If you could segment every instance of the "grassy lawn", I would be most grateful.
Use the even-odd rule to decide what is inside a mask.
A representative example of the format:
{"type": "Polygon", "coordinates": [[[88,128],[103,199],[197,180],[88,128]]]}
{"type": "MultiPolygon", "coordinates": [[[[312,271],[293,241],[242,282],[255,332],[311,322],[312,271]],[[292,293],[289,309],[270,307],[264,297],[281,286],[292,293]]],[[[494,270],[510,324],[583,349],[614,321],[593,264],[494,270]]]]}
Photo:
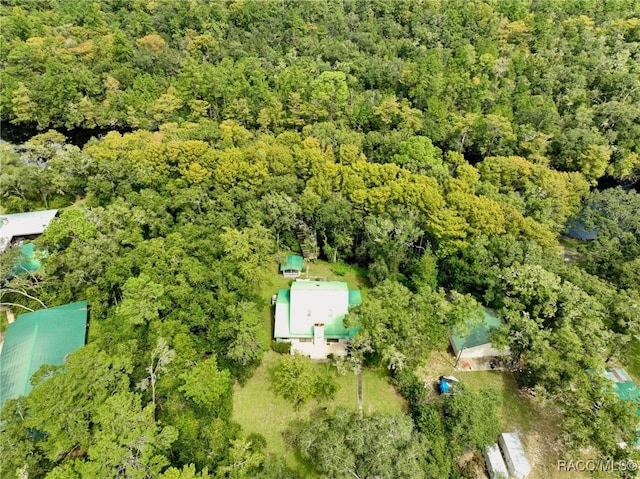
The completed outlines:
{"type": "MultiPolygon", "coordinates": [[[[357,410],[357,399],[356,378],[354,374],[336,377],[339,387],[334,400],[326,403],[313,402],[297,411],[286,401],[273,393],[270,388],[269,369],[278,361],[279,355],[269,350],[265,355],[261,365],[243,386],[236,385],[234,391],[234,418],[242,427],[245,434],[258,433],[265,437],[267,441],[266,453],[286,458],[288,465],[313,478],[313,472],[295,454],[292,448],[288,446],[283,435],[292,422],[308,419],[320,409],[331,409],[340,406],[357,410]]],[[[363,375],[364,414],[375,412],[398,413],[405,410],[405,402],[388,382],[384,371],[364,370],[363,375]]],[[[304,270],[300,278],[318,279],[330,281],[346,281],[350,289],[360,289],[364,300],[370,285],[364,271],[356,267],[343,264],[316,260],[310,263],[304,262],[304,270]]],[[[265,304],[263,314],[266,337],[271,341],[273,328],[273,307],[271,303],[272,296],[277,293],[279,289],[288,288],[294,280],[283,277],[279,272],[279,265],[274,255],[274,261],[261,272],[259,293],[265,304]]],[[[319,363],[316,367],[327,367],[319,363]]]]}
{"type": "MultiPolygon", "coordinates": [[[[270,387],[269,369],[276,364],[280,355],[270,351],[266,354],[261,365],[243,387],[237,384],[234,389],[233,412],[233,419],[241,425],[245,434],[258,433],[267,439],[266,453],[284,457],[290,466],[299,469],[307,475],[314,476],[286,443],[284,435],[289,425],[298,420],[307,420],[320,409],[332,409],[339,406],[357,410],[356,376],[352,374],[338,377],[339,389],[334,400],[324,403],[312,402],[297,411],[285,400],[275,394],[270,387]]],[[[388,382],[383,371],[365,370],[363,374],[364,405],[365,415],[374,412],[399,413],[405,410],[405,403],[388,382]]],[[[323,363],[316,367],[327,367],[323,363]]]]}
{"type": "MultiPolygon", "coordinates": [[[[499,415],[502,432],[518,432],[523,443],[528,459],[532,466],[533,471],[528,479],[559,479],[567,477],[567,472],[557,472],[557,462],[559,458],[568,459],[564,455],[559,456],[557,452],[561,448],[558,441],[560,412],[552,403],[527,396],[521,393],[512,374],[501,371],[462,371],[453,369],[455,358],[450,353],[437,351],[432,353],[421,375],[433,388],[433,393],[435,398],[435,383],[440,375],[454,375],[473,390],[492,388],[497,390],[502,400],[499,415]]],[[[572,472],[570,476],[578,479],[589,476],[584,473],[572,472]]]]}
{"type": "Polygon", "coordinates": [[[576,249],[580,246],[584,245],[586,241],[583,241],[571,238],[567,236],[560,236],[559,239],[560,244],[566,248],[569,248],[576,249]]]}

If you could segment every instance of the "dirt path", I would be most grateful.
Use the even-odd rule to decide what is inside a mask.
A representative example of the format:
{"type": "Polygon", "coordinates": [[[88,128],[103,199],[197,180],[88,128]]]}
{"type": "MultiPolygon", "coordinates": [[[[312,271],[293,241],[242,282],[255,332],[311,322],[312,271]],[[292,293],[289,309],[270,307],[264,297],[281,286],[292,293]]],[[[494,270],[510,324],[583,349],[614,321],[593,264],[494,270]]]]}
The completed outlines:
{"type": "Polygon", "coordinates": [[[8,324],[12,324],[14,322],[15,318],[14,314],[10,308],[6,306],[0,306],[0,311],[4,311],[6,313],[7,319],[8,324]]]}

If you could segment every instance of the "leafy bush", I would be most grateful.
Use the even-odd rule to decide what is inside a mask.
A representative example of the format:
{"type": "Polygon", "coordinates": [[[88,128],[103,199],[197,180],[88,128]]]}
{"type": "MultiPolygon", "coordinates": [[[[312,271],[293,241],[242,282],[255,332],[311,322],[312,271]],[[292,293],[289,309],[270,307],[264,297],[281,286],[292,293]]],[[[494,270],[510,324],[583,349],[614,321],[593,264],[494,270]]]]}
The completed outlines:
{"type": "Polygon", "coordinates": [[[329,368],[316,368],[310,359],[304,356],[297,354],[293,356],[283,357],[273,370],[271,371],[274,391],[279,395],[288,400],[293,402],[294,408],[299,408],[312,399],[329,399],[333,397],[338,388],[334,375],[329,368]]]}
{"type": "Polygon", "coordinates": [[[291,349],[291,343],[289,342],[281,342],[273,340],[271,343],[271,348],[274,352],[282,354],[289,354],[291,349]]]}

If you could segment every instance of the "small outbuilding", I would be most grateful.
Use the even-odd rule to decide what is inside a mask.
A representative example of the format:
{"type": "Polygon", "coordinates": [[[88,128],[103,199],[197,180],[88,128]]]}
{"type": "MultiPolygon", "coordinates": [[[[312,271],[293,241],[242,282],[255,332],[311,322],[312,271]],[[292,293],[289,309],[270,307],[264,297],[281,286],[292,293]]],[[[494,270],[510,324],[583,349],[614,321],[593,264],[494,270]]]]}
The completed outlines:
{"type": "Polygon", "coordinates": [[[486,446],[485,451],[485,463],[490,479],[508,479],[509,477],[507,467],[497,444],[486,446]]]}
{"type": "Polygon", "coordinates": [[[502,433],[499,437],[498,442],[502,451],[510,476],[514,479],[525,479],[530,475],[532,468],[526,457],[523,446],[520,440],[518,433],[514,432],[509,433],[502,433]]]}
{"type": "Polygon", "coordinates": [[[47,251],[42,252],[36,250],[34,243],[30,242],[20,245],[20,257],[13,269],[13,274],[18,275],[23,273],[34,272],[40,269],[41,265],[41,259],[47,256],[47,251]]]}
{"type": "Polygon", "coordinates": [[[303,257],[296,255],[288,255],[286,263],[281,263],[280,267],[280,271],[285,278],[296,278],[300,276],[302,272],[303,266],[303,257]]]}
{"type": "Polygon", "coordinates": [[[493,347],[489,340],[489,336],[492,330],[496,329],[503,324],[502,320],[491,310],[485,307],[483,320],[479,325],[472,320],[465,321],[460,328],[449,331],[449,338],[454,353],[458,359],[473,358],[484,358],[502,356],[509,354],[508,349],[503,350],[499,350],[493,347]]]}
{"type": "Polygon", "coordinates": [[[32,375],[43,365],[62,365],[67,355],[84,345],[86,340],[88,309],[86,300],[61,306],[44,309],[20,315],[16,320],[8,326],[4,343],[0,352],[0,408],[9,399],[28,394],[32,387],[30,381],[32,375]]]}

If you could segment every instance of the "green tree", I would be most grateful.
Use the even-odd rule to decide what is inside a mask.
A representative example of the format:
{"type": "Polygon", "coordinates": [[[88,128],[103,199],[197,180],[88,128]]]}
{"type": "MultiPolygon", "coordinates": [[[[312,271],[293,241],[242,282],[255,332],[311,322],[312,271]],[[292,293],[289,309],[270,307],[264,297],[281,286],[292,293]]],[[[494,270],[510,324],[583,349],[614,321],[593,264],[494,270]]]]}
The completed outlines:
{"type": "Polygon", "coordinates": [[[483,450],[485,446],[494,443],[500,432],[500,427],[498,417],[498,410],[500,406],[500,397],[497,391],[489,389],[476,392],[470,391],[462,385],[457,385],[455,394],[446,398],[444,408],[445,426],[451,438],[451,446],[454,451],[454,455],[458,455],[468,447],[472,447],[479,450],[483,450]]]}
{"type": "Polygon", "coordinates": [[[268,193],[260,200],[260,208],[262,211],[264,219],[264,224],[268,225],[275,230],[276,242],[276,248],[279,249],[280,245],[280,238],[281,234],[288,231],[292,231],[295,227],[299,218],[301,211],[300,207],[292,198],[280,193],[268,193]]]}
{"type": "Polygon", "coordinates": [[[294,408],[298,409],[312,399],[324,400],[332,398],[337,390],[337,384],[333,374],[327,369],[320,370],[314,366],[310,359],[299,354],[295,354],[281,359],[271,372],[273,388],[275,392],[293,403],[294,408]]]}
{"type": "Polygon", "coordinates": [[[199,406],[204,408],[212,413],[222,415],[228,414],[228,412],[224,413],[223,410],[229,407],[228,403],[230,396],[232,384],[229,372],[225,370],[220,371],[217,366],[216,356],[213,356],[200,362],[188,371],[179,376],[184,382],[180,389],[186,396],[199,406]]]}
{"type": "Polygon", "coordinates": [[[370,477],[425,478],[425,459],[428,452],[422,439],[414,430],[410,419],[405,416],[391,416],[380,414],[360,418],[356,413],[339,408],[331,414],[305,423],[296,434],[294,441],[303,458],[309,461],[317,472],[329,478],[370,477]]]}
{"type": "Polygon", "coordinates": [[[349,314],[346,320],[347,324],[362,327],[355,336],[354,347],[367,352],[374,352],[391,370],[400,370],[414,367],[424,359],[431,348],[444,342],[444,331],[442,313],[443,298],[440,293],[424,288],[418,293],[413,293],[406,287],[392,280],[386,280],[373,288],[370,295],[356,311],[349,314]]]}

